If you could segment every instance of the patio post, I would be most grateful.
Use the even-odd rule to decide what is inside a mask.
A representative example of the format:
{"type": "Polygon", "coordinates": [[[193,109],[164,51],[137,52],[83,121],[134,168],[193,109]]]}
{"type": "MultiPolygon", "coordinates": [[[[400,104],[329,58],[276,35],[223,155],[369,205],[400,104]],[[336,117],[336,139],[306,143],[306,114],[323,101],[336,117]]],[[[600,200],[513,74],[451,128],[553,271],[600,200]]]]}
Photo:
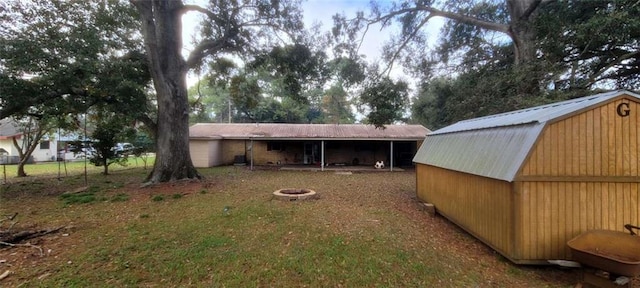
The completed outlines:
{"type": "Polygon", "coordinates": [[[394,144],[393,146],[394,142],[392,141],[390,141],[390,171],[393,171],[393,166],[394,158],[393,160],[394,150],[394,144]]]}
{"type": "Polygon", "coordinates": [[[250,170],[253,171],[253,149],[254,147],[253,138],[250,138],[250,158],[251,156],[250,165],[250,170]]]}
{"type": "Polygon", "coordinates": [[[324,171],[325,162],[325,142],[323,139],[321,142],[321,171],[324,171]]]}

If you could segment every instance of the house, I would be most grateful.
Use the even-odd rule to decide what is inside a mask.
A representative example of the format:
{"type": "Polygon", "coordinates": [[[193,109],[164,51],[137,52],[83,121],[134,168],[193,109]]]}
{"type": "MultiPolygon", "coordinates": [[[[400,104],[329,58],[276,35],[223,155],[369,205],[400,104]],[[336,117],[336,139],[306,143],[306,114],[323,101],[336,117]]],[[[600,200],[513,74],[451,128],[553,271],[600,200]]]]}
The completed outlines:
{"type": "Polygon", "coordinates": [[[320,167],[352,165],[373,165],[378,161],[383,161],[391,168],[399,166],[411,166],[413,155],[429,130],[420,125],[389,125],[384,129],[376,129],[373,125],[355,124],[281,124],[269,123],[237,124],[199,123],[190,127],[190,145],[191,157],[196,167],[208,167],[238,163],[245,163],[253,165],[315,165],[320,167]]]}
{"type": "MultiPolygon", "coordinates": [[[[1,156],[5,159],[0,159],[0,163],[18,163],[20,159],[18,151],[13,142],[14,137],[20,146],[24,140],[24,134],[19,127],[15,120],[8,118],[0,120],[0,149],[3,149],[5,153],[1,156]]],[[[47,137],[40,142],[32,154],[33,161],[50,161],[55,160],[56,150],[55,141],[51,141],[47,137]]]]}
{"type": "Polygon", "coordinates": [[[640,166],[637,159],[640,149],[640,95],[626,91],[614,91],[537,107],[463,121],[430,133],[415,156],[418,198],[435,206],[436,211],[461,227],[515,263],[530,264],[544,263],[550,259],[571,259],[570,252],[566,245],[567,241],[590,229],[603,229],[624,231],[623,225],[629,223],[640,224],[640,166]]]}
{"type": "MultiPolygon", "coordinates": [[[[61,135],[57,132],[45,135],[31,155],[32,159],[30,162],[35,162],[54,161],[59,158],[64,159],[75,159],[74,154],[67,149],[67,143],[80,139],[79,135],[72,133],[67,133],[68,135],[61,135]]],[[[25,134],[16,121],[10,118],[0,119],[0,156],[7,158],[5,159],[0,159],[0,163],[9,163],[14,164],[20,161],[18,150],[13,143],[14,137],[20,146],[23,144],[25,134]]]]}

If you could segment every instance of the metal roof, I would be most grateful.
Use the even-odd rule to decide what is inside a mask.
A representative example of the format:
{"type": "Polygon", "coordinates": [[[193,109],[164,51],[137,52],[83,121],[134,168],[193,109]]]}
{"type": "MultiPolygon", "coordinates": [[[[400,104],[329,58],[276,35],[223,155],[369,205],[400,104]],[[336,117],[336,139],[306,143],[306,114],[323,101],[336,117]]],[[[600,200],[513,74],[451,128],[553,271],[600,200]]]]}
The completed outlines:
{"type": "Polygon", "coordinates": [[[619,90],[610,92],[598,94],[540,106],[477,118],[461,121],[430,133],[432,135],[457,132],[462,131],[482,129],[497,127],[519,125],[538,122],[539,123],[551,121],[559,117],[593,107],[601,103],[608,102],[612,99],[626,95],[640,99],[640,95],[624,90],[619,90]]]}
{"type": "Polygon", "coordinates": [[[547,124],[564,118],[576,113],[588,110],[621,97],[628,97],[640,99],[640,95],[627,91],[619,90],[526,109],[461,121],[428,134],[413,160],[414,162],[506,181],[510,182],[514,180],[515,176],[547,124]]]}
{"type": "Polygon", "coordinates": [[[357,124],[291,124],[269,123],[233,123],[229,124],[215,123],[199,123],[190,127],[189,134],[191,139],[254,139],[305,140],[422,140],[430,131],[421,125],[386,125],[386,129],[376,129],[373,125],[357,124]]]}
{"type": "Polygon", "coordinates": [[[15,136],[19,136],[23,134],[23,133],[19,131],[19,128],[17,124],[13,119],[10,118],[0,119],[0,139],[8,139],[15,136]]]}

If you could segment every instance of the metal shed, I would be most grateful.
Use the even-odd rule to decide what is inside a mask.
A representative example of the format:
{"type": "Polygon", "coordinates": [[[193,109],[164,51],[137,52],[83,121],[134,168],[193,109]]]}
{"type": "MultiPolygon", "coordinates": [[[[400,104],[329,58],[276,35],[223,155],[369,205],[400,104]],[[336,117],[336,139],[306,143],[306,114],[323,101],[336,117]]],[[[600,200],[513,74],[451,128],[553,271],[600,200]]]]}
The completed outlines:
{"type": "Polygon", "coordinates": [[[418,199],[435,205],[436,211],[484,242],[515,263],[528,264],[539,264],[551,259],[571,259],[566,242],[582,232],[593,229],[623,230],[623,224],[640,222],[640,166],[637,161],[640,150],[640,95],[627,91],[614,91],[537,107],[462,121],[428,134],[415,156],[418,199]]]}

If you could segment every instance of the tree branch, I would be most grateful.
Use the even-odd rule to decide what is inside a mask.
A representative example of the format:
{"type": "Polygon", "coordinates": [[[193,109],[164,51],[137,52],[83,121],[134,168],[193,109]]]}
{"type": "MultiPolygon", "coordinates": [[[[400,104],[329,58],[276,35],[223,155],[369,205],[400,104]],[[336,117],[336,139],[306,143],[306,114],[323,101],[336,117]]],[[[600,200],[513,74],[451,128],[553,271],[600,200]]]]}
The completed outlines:
{"type": "Polygon", "coordinates": [[[224,23],[223,19],[219,17],[218,16],[218,15],[207,9],[201,6],[197,5],[183,5],[182,10],[181,8],[180,12],[182,15],[188,12],[195,11],[193,12],[198,12],[206,15],[212,20],[217,23],[224,23]]]}
{"type": "Polygon", "coordinates": [[[435,15],[431,14],[427,16],[426,16],[410,35],[407,37],[405,39],[401,44],[396,50],[389,61],[390,63],[385,70],[382,71],[382,74],[386,72],[388,77],[391,70],[394,62],[401,52],[406,46],[415,36],[419,31],[419,30],[435,15]]]}
{"type": "Polygon", "coordinates": [[[611,77],[601,77],[606,71],[621,63],[623,61],[634,57],[635,56],[640,55],[640,52],[636,51],[634,51],[629,53],[622,55],[613,61],[612,61],[605,66],[600,69],[590,77],[583,87],[583,88],[587,88],[592,85],[599,81],[606,79],[611,77]]]}
{"type": "Polygon", "coordinates": [[[440,10],[427,5],[418,5],[412,8],[407,8],[394,11],[377,18],[368,20],[371,23],[376,23],[386,21],[390,18],[403,14],[419,11],[425,11],[431,13],[426,17],[433,17],[437,16],[458,21],[463,23],[480,27],[489,30],[505,33],[511,37],[508,25],[485,21],[477,18],[452,12],[440,10]]]}
{"type": "Polygon", "coordinates": [[[199,43],[190,54],[186,61],[186,65],[188,69],[196,67],[201,61],[203,59],[209,55],[206,51],[212,50],[221,51],[219,50],[229,49],[233,50],[233,45],[228,41],[233,37],[226,35],[218,39],[212,40],[206,40],[199,43]]]}

